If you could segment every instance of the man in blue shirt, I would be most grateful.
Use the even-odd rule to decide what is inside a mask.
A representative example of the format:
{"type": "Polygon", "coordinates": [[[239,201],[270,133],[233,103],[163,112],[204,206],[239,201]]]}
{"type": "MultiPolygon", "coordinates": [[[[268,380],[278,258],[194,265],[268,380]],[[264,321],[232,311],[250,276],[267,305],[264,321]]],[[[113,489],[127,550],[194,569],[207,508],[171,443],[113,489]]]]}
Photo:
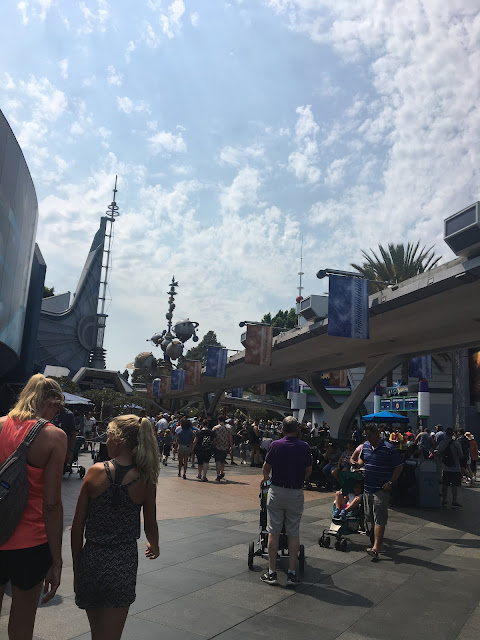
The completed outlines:
{"type": "Polygon", "coordinates": [[[284,521],[286,534],[288,538],[289,566],[287,580],[287,586],[294,586],[300,583],[296,573],[296,562],[300,547],[299,528],[301,517],[303,513],[304,498],[303,489],[304,480],[312,473],[312,460],[310,448],[307,444],[298,438],[300,427],[296,419],[292,416],[288,416],[283,421],[283,438],[272,442],[266,455],[263,467],[263,477],[261,485],[269,479],[271,473],[271,485],[268,492],[267,503],[267,515],[268,519],[267,530],[269,534],[268,541],[269,570],[261,577],[262,581],[272,585],[278,584],[276,569],[276,562],[280,536],[284,521]]]}
{"type": "Polygon", "coordinates": [[[374,558],[378,558],[378,553],[383,551],[383,542],[385,529],[388,518],[388,505],[392,486],[399,478],[403,469],[403,464],[399,452],[390,444],[381,439],[380,432],[386,425],[377,425],[373,423],[368,423],[365,428],[366,438],[358,461],[359,465],[364,467],[364,505],[366,521],[374,525],[374,544],[366,551],[374,558]]]}

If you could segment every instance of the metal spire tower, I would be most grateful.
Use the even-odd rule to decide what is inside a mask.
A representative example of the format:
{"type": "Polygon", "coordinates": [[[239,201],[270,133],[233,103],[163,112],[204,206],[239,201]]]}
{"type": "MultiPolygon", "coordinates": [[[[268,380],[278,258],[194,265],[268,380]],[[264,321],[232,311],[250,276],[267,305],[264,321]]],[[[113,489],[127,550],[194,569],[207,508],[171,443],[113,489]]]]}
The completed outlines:
{"type": "Polygon", "coordinates": [[[96,343],[90,354],[90,367],[97,369],[106,369],[105,352],[103,346],[106,322],[107,314],[105,314],[106,295],[108,282],[109,273],[111,270],[111,255],[114,233],[114,224],[115,218],[119,216],[119,209],[116,203],[117,183],[117,174],[115,177],[115,185],[113,191],[113,198],[111,204],[107,207],[105,237],[102,264],[102,273],[100,283],[100,287],[97,310],[96,343]]]}

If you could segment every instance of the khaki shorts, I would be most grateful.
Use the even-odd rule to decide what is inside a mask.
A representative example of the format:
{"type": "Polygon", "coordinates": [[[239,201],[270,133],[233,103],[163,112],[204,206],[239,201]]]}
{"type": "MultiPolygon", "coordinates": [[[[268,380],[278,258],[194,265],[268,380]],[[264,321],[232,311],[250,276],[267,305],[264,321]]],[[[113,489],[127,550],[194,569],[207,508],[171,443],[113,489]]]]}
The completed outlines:
{"type": "Polygon", "coordinates": [[[390,499],[390,492],[382,490],[372,493],[364,493],[364,509],[366,521],[377,525],[386,526],[388,519],[388,507],[390,499]]]}
{"type": "Polygon", "coordinates": [[[280,535],[285,521],[285,531],[288,536],[298,536],[301,518],[303,513],[304,503],[304,496],[303,489],[290,489],[271,485],[269,489],[267,499],[267,532],[276,535],[280,535]]]}
{"type": "Polygon", "coordinates": [[[178,454],[181,455],[189,455],[191,452],[191,447],[188,445],[179,444],[178,447],[178,454]]]}

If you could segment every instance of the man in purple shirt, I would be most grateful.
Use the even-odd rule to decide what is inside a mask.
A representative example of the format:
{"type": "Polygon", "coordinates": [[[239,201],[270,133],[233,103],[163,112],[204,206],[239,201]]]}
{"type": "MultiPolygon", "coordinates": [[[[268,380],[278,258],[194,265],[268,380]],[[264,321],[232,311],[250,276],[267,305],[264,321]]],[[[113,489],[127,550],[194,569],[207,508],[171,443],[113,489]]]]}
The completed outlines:
{"type": "Polygon", "coordinates": [[[267,453],[263,467],[263,473],[262,484],[268,480],[271,473],[271,485],[268,492],[267,501],[267,513],[268,519],[267,530],[269,534],[268,543],[269,569],[261,578],[262,581],[272,585],[278,584],[276,569],[276,562],[280,536],[284,521],[286,534],[288,538],[289,564],[287,580],[287,586],[294,586],[300,583],[296,573],[296,561],[300,548],[299,527],[304,505],[303,485],[305,480],[312,472],[312,458],[309,446],[297,437],[300,427],[296,419],[289,415],[283,421],[283,438],[272,443],[267,453]]]}

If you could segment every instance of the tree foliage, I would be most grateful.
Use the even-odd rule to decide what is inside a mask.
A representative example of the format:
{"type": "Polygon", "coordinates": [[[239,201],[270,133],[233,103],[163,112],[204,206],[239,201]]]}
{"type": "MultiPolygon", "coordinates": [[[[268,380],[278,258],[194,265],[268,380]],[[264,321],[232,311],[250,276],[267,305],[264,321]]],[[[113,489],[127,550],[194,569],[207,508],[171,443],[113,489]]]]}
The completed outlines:
{"type": "MultiPolygon", "coordinates": [[[[397,244],[389,243],[386,248],[381,245],[378,246],[378,256],[372,248],[369,255],[366,251],[361,251],[365,262],[361,265],[350,263],[353,268],[370,280],[377,280],[389,283],[398,283],[430,270],[435,267],[442,257],[436,256],[433,248],[420,247],[420,242],[415,243],[397,244]]],[[[374,290],[380,290],[387,285],[374,285],[374,290]]]]}
{"type": "Polygon", "coordinates": [[[205,366],[207,358],[207,350],[208,346],[215,346],[224,347],[218,340],[216,333],[210,330],[203,337],[201,341],[187,351],[185,355],[178,359],[178,366],[183,369],[185,365],[185,360],[199,360],[202,362],[202,366],[205,366]]]}
{"type": "Polygon", "coordinates": [[[56,377],[54,376],[50,376],[52,379],[56,380],[61,387],[64,392],[70,393],[76,395],[82,395],[79,385],[72,380],[67,376],[56,377]]]}
{"type": "MultiPolygon", "coordinates": [[[[296,311],[293,307],[289,310],[284,311],[280,310],[272,317],[270,313],[266,313],[261,320],[261,322],[270,324],[273,328],[288,329],[294,328],[297,324],[297,320],[296,311]]],[[[274,331],[274,335],[280,333],[274,331]]]]}
{"type": "Polygon", "coordinates": [[[45,298],[50,297],[55,295],[54,291],[54,287],[48,287],[44,286],[43,289],[43,296],[41,297],[45,298]]]}

